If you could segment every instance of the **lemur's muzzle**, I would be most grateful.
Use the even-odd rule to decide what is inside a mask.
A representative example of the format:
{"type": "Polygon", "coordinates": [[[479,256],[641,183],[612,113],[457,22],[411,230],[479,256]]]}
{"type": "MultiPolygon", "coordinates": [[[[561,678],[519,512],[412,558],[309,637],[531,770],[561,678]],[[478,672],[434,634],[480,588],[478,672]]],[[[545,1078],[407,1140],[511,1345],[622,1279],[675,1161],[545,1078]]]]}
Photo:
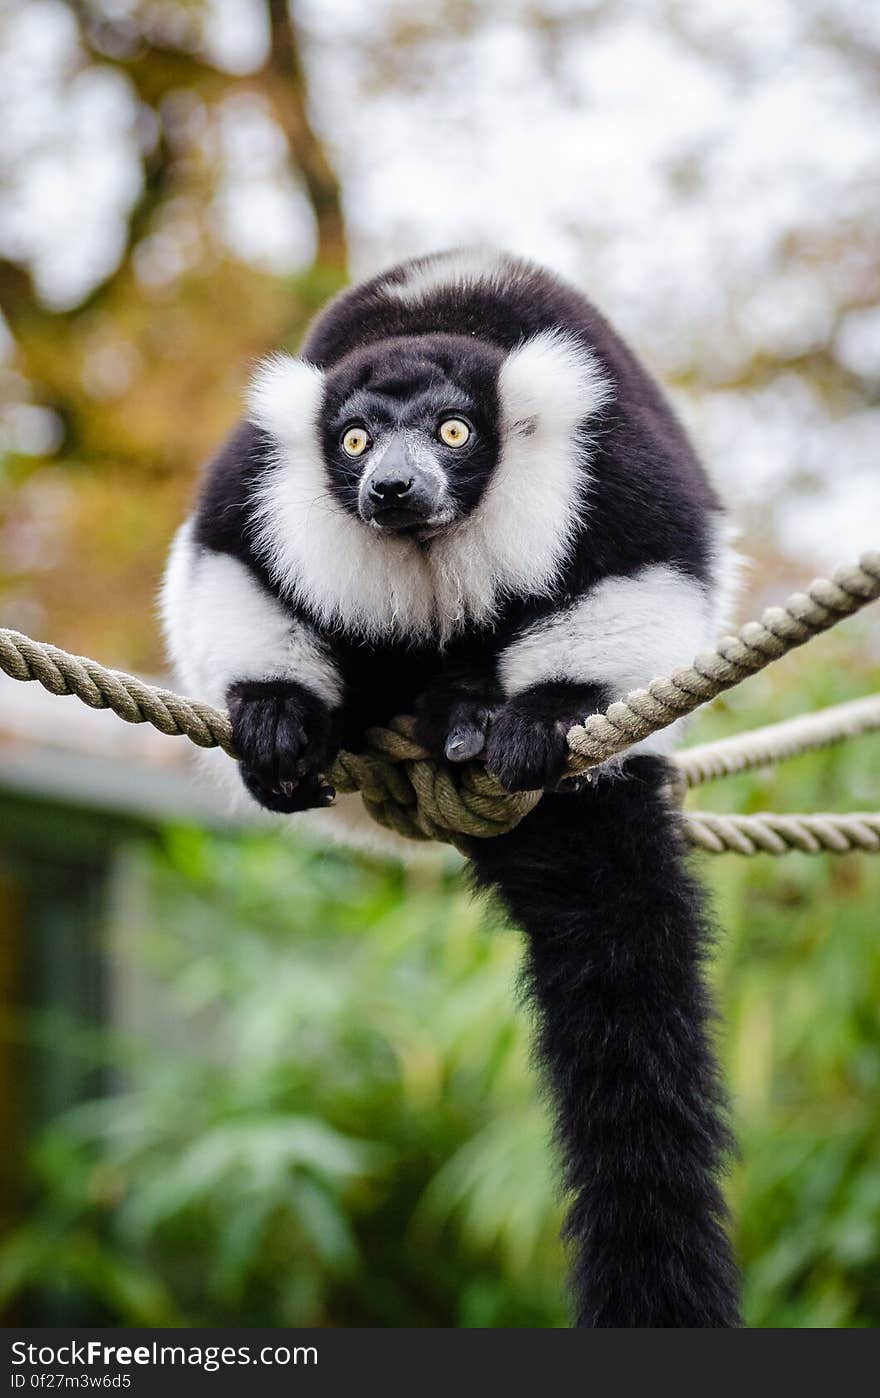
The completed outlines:
{"type": "Polygon", "coordinates": [[[441,469],[425,459],[418,459],[403,438],[394,437],[375,467],[364,474],[359,493],[359,511],[365,522],[390,530],[416,529],[439,521],[439,516],[443,513],[446,494],[445,477],[441,469]]]}

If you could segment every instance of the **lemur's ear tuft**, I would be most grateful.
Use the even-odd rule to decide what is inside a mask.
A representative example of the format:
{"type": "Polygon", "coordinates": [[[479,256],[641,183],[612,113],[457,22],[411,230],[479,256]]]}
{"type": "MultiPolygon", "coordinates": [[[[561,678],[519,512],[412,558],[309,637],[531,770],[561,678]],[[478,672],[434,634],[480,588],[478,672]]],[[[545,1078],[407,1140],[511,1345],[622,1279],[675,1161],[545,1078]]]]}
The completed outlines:
{"type": "Polygon", "coordinates": [[[613,386],[592,350],[576,336],[559,330],[546,330],[535,335],[512,350],[502,364],[499,379],[500,395],[507,432],[517,436],[540,435],[547,431],[564,433],[573,429],[577,423],[595,413],[614,396],[613,386]]]}
{"type": "Polygon", "coordinates": [[[247,392],[247,414],[253,423],[284,443],[293,444],[314,431],[324,391],[324,376],[319,368],[305,360],[278,352],[268,358],[257,367],[247,392]]]}

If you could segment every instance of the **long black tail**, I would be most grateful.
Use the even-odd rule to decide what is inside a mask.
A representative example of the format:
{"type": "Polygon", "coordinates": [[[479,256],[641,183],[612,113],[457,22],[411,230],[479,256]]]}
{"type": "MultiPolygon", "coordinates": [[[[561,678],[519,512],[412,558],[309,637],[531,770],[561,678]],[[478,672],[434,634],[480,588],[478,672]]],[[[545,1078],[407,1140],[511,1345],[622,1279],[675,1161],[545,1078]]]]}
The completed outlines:
{"type": "Polygon", "coordinates": [[[718,1181],[729,1145],[722,1092],[708,1037],[711,1010],[701,968],[710,940],[704,893],[689,871],[676,820],[663,791],[668,771],[658,758],[636,758],[627,763],[623,776],[602,778],[576,795],[548,795],[510,835],[476,842],[475,875],[478,884],[495,888],[528,939],[528,977],[540,1018],[539,1044],[552,1086],[572,1203],[565,1230],[575,1253],[573,1279],[579,1324],[593,1327],[729,1327],[739,1325],[736,1271],[725,1229],[725,1208],[718,1181]]]}

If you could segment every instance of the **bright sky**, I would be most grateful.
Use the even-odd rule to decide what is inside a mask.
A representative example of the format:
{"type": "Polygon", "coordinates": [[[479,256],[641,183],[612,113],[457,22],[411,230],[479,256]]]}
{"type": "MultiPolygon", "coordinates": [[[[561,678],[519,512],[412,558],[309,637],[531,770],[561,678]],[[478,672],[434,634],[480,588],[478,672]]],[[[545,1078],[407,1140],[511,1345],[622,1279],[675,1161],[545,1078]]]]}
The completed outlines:
{"type": "MultiPolygon", "coordinates": [[[[880,372],[880,282],[876,254],[880,229],[880,109],[870,65],[858,61],[858,43],[880,45],[880,7],[844,0],[621,0],[600,24],[575,26],[544,64],[524,0],[484,7],[485,18],[467,44],[451,35],[426,41],[387,82],[377,81],[375,49],[390,15],[413,16],[413,6],[386,0],[302,0],[317,116],[342,173],[356,274],[404,255],[473,239],[500,243],[559,268],[585,288],[663,376],[696,370],[701,389],[680,404],[727,497],[746,515],[767,517],[792,554],[804,547],[824,565],[876,543],[880,506],[880,409],[865,409],[866,393],[832,405],[797,372],[774,373],[761,390],[735,388],[738,373],[758,355],[791,358],[831,342],[838,361],[869,384],[880,372]],[[851,50],[814,37],[836,27],[849,39],[851,50]]],[[[106,70],[64,79],[76,33],[68,12],[55,0],[7,3],[0,66],[0,175],[7,190],[0,222],[0,247],[29,256],[45,299],[62,306],[76,301],[115,259],[139,181],[136,112],[124,81],[106,70]]],[[[310,213],[285,172],[281,137],[258,106],[230,103],[220,130],[222,170],[214,215],[222,236],[239,255],[282,272],[309,261],[310,213]]],[[[210,47],[216,61],[237,72],[259,64],[265,43],[262,10],[253,0],[211,0],[210,47]]],[[[545,15],[589,14],[589,3],[542,0],[545,15]]]]}

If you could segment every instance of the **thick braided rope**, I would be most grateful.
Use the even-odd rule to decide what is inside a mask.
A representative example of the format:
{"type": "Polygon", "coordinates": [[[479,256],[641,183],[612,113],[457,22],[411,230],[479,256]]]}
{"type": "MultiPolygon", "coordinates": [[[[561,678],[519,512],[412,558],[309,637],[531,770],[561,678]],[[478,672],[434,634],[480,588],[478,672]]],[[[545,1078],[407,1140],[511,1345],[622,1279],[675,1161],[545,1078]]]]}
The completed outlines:
{"type": "Polygon", "coordinates": [[[420,840],[435,839],[466,849],[467,840],[507,833],[535,806],[543,793],[536,791],[508,794],[481,765],[474,763],[458,767],[437,761],[414,739],[412,717],[398,717],[386,728],[371,728],[367,734],[367,752],[361,753],[340,752],[327,777],[342,792],[360,791],[367,810],[376,821],[404,837],[420,840]]]}
{"type": "MultiPolygon", "coordinates": [[[[569,732],[573,772],[592,767],[737,683],[880,596],[880,554],[866,554],[857,565],[837,570],[832,581],[818,579],[806,594],[794,594],[782,608],[774,608],[720,643],[718,651],[697,658],[693,665],[628,696],[569,732]]],[[[510,795],[477,763],[456,767],[436,761],[412,739],[412,720],[397,719],[387,728],[369,730],[365,754],[341,753],[327,775],[340,791],[361,791],[369,813],[382,824],[409,838],[445,840],[460,845],[468,839],[492,837],[514,827],[540,799],[540,791],[510,795]]],[[[0,668],[16,680],[36,680],[54,694],[73,694],[93,708],[108,708],[130,723],[149,722],[165,734],[182,734],[201,747],[219,746],[234,757],[229,716],[203,704],[145,684],[142,680],[0,628],[0,668]]]]}
{"type": "Polygon", "coordinates": [[[676,754],[676,765],[687,787],[695,787],[706,782],[756,768],[880,729],[880,693],[783,721],[710,743],[691,747],[676,754]]]}
{"type": "Polygon", "coordinates": [[[675,721],[857,611],[880,596],[880,551],[864,554],[857,564],[838,568],[831,579],[817,579],[805,593],[794,593],[782,607],[767,608],[759,621],[747,623],[734,635],[723,638],[715,651],[699,655],[691,665],[675,671],[670,677],[653,680],[646,689],[636,690],[610,706],[606,713],[591,716],[569,731],[568,740],[573,754],[568,768],[573,774],[598,764],[675,721]]]}
{"type": "Polygon", "coordinates": [[[781,855],[795,850],[810,854],[861,852],[880,853],[880,812],[853,812],[842,814],[780,814],[765,812],[744,816],[692,810],[683,815],[684,833],[691,844],[710,853],[734,852],[743,855],[762,853],[781,855]]]}
{"type": "Polygon", "coordinates": [[[205,748],[219,747],[233,756],[232,731],[228,715],[208,705],[148,684],[125,672],[107,669],[91,659],[70,654],[50,644],[36,641],[16,631],[0,628],[0,668],[13,679],[38,682],[54,695],[74,695],[91,708],[110,709],[125,721],[134,724],[147,722],[164,734],[185,736],[198,746],[205,748]]]}

